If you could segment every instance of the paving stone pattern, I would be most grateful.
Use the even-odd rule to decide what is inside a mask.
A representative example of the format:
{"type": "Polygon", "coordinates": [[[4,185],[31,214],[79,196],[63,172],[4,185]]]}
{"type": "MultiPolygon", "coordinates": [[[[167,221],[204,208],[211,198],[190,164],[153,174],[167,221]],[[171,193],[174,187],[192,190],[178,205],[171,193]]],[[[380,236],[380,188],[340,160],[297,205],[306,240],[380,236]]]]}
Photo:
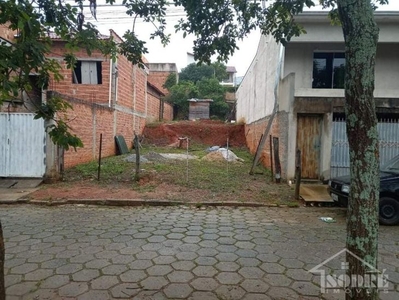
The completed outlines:
{"type": "MultiPolygon", "coordinates": [[[[320,290],[320,276],[307,271],[344,248],[345,242],[345,210],[333,208],[224,208],[166,207],[137,208],[80,206],[45,207],[29,206],[1,206],[0,215],[4,228],[6,251],[5,273],[7,300],[22,299],[184,299],[210,300],[217,299],[344,299],[344,292],[322,294],[320,290]],[[336,217],[337,223],[325,223],[319,220],[320,216],[336,217]]],[[[398,285],[399,281],[399,240],[396,227],[380,227],[379,269],[385,269],[390,281],[388,293],[380,293],[381,299],[399,299],[398,285]]],[[[339,270],[342,259],[331,261],[324,267],[339,270]]]]}

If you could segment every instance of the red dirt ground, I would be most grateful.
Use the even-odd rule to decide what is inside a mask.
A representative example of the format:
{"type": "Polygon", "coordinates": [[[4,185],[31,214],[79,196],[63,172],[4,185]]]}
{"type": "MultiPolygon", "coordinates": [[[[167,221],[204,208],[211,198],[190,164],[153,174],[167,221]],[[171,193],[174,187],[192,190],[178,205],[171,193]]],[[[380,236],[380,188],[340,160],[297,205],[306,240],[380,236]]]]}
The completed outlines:
{"type": "Polygon", "coordinates": [[[229,124],[220,121],[204,120],[200,121],[186,121],[166,123],[160,124],[156,126],[147,126],[144,130],[143,134],[144,138],[144,143],[149,144],[153,144],[159,146],[173,145],[179,143],[179,138],[183,138],[188,137],[193,142],[213,146],[225,146],[228,141],[230,147],[242,147],[246,146],[245,133],[245,125],[229,124]]]}

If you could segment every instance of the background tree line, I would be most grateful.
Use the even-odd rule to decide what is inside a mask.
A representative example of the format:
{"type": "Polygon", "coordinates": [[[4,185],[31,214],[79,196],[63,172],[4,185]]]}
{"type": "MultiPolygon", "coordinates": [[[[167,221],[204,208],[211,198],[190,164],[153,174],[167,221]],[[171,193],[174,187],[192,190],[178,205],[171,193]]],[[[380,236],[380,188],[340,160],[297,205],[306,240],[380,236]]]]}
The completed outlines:
{"type": "Polygon", "coordinates": [[[198,65],[195,63],[190,64],[181,70],[177,79],[176,74],[170,74],[165,83],[164,88],[168,89],[169,93],[164,100],[174,105],[176,110],[175,119],[184,119],[188,118],[189,110],[189,103],[187,100],[192,98],[203,99],[212,99],[213,101],[210,105],[210,117],[213,119],[225,120],[229,114],[230,108],[225,99],[226,92],[234,90],[234,87],[225,87],[219,83],[228,78],[225,65],[219,62],[215,62],[208,65],[198,65]]]}

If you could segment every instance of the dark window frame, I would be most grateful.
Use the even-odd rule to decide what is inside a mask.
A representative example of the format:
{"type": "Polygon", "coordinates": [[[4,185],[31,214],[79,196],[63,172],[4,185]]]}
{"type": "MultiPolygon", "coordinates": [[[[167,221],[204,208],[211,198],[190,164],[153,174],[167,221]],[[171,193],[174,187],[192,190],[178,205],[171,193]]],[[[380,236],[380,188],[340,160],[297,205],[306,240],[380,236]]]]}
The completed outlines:
{"type": "Polygon", "coordinates": [[[82,62],[85,62],[96,63],[96,65],[97,83],[83,83],[86,84],[90,84],[94,85],[98,84],[101,85],[102,83],[102,61],[91,61],[82,59],[77,61],[73,70],[72,71],[72,83],[75,84],[83,84],[82,81],[82,62]]]}
{"type": "Polygon", "coordinates": [[[312,84],[312,88],[321,89],[344,89],[345,63],[345,52],[313,52],[313,65],[312,84]]]}

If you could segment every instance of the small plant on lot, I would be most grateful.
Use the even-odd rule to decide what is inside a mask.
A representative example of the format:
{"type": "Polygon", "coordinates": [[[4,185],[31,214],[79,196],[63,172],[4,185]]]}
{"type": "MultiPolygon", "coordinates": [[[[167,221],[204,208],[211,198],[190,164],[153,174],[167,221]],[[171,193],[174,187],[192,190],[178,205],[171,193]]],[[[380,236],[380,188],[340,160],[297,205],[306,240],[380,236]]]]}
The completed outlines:
{"type": "MultiPolygon", "coordinates": [[[[117,179],[121,177],[127,171],[129,164],[122,160],[122,156],[114,156],[102,160],[101,169],[101,177],[104,181],[117,179]]],[[[97,178],[98,174],[98,161],[92,161],[92,162],[80,165],[66,171],[65,176],[67,179],[76,177],[78,179],[92,179],[97,178]]]]}

